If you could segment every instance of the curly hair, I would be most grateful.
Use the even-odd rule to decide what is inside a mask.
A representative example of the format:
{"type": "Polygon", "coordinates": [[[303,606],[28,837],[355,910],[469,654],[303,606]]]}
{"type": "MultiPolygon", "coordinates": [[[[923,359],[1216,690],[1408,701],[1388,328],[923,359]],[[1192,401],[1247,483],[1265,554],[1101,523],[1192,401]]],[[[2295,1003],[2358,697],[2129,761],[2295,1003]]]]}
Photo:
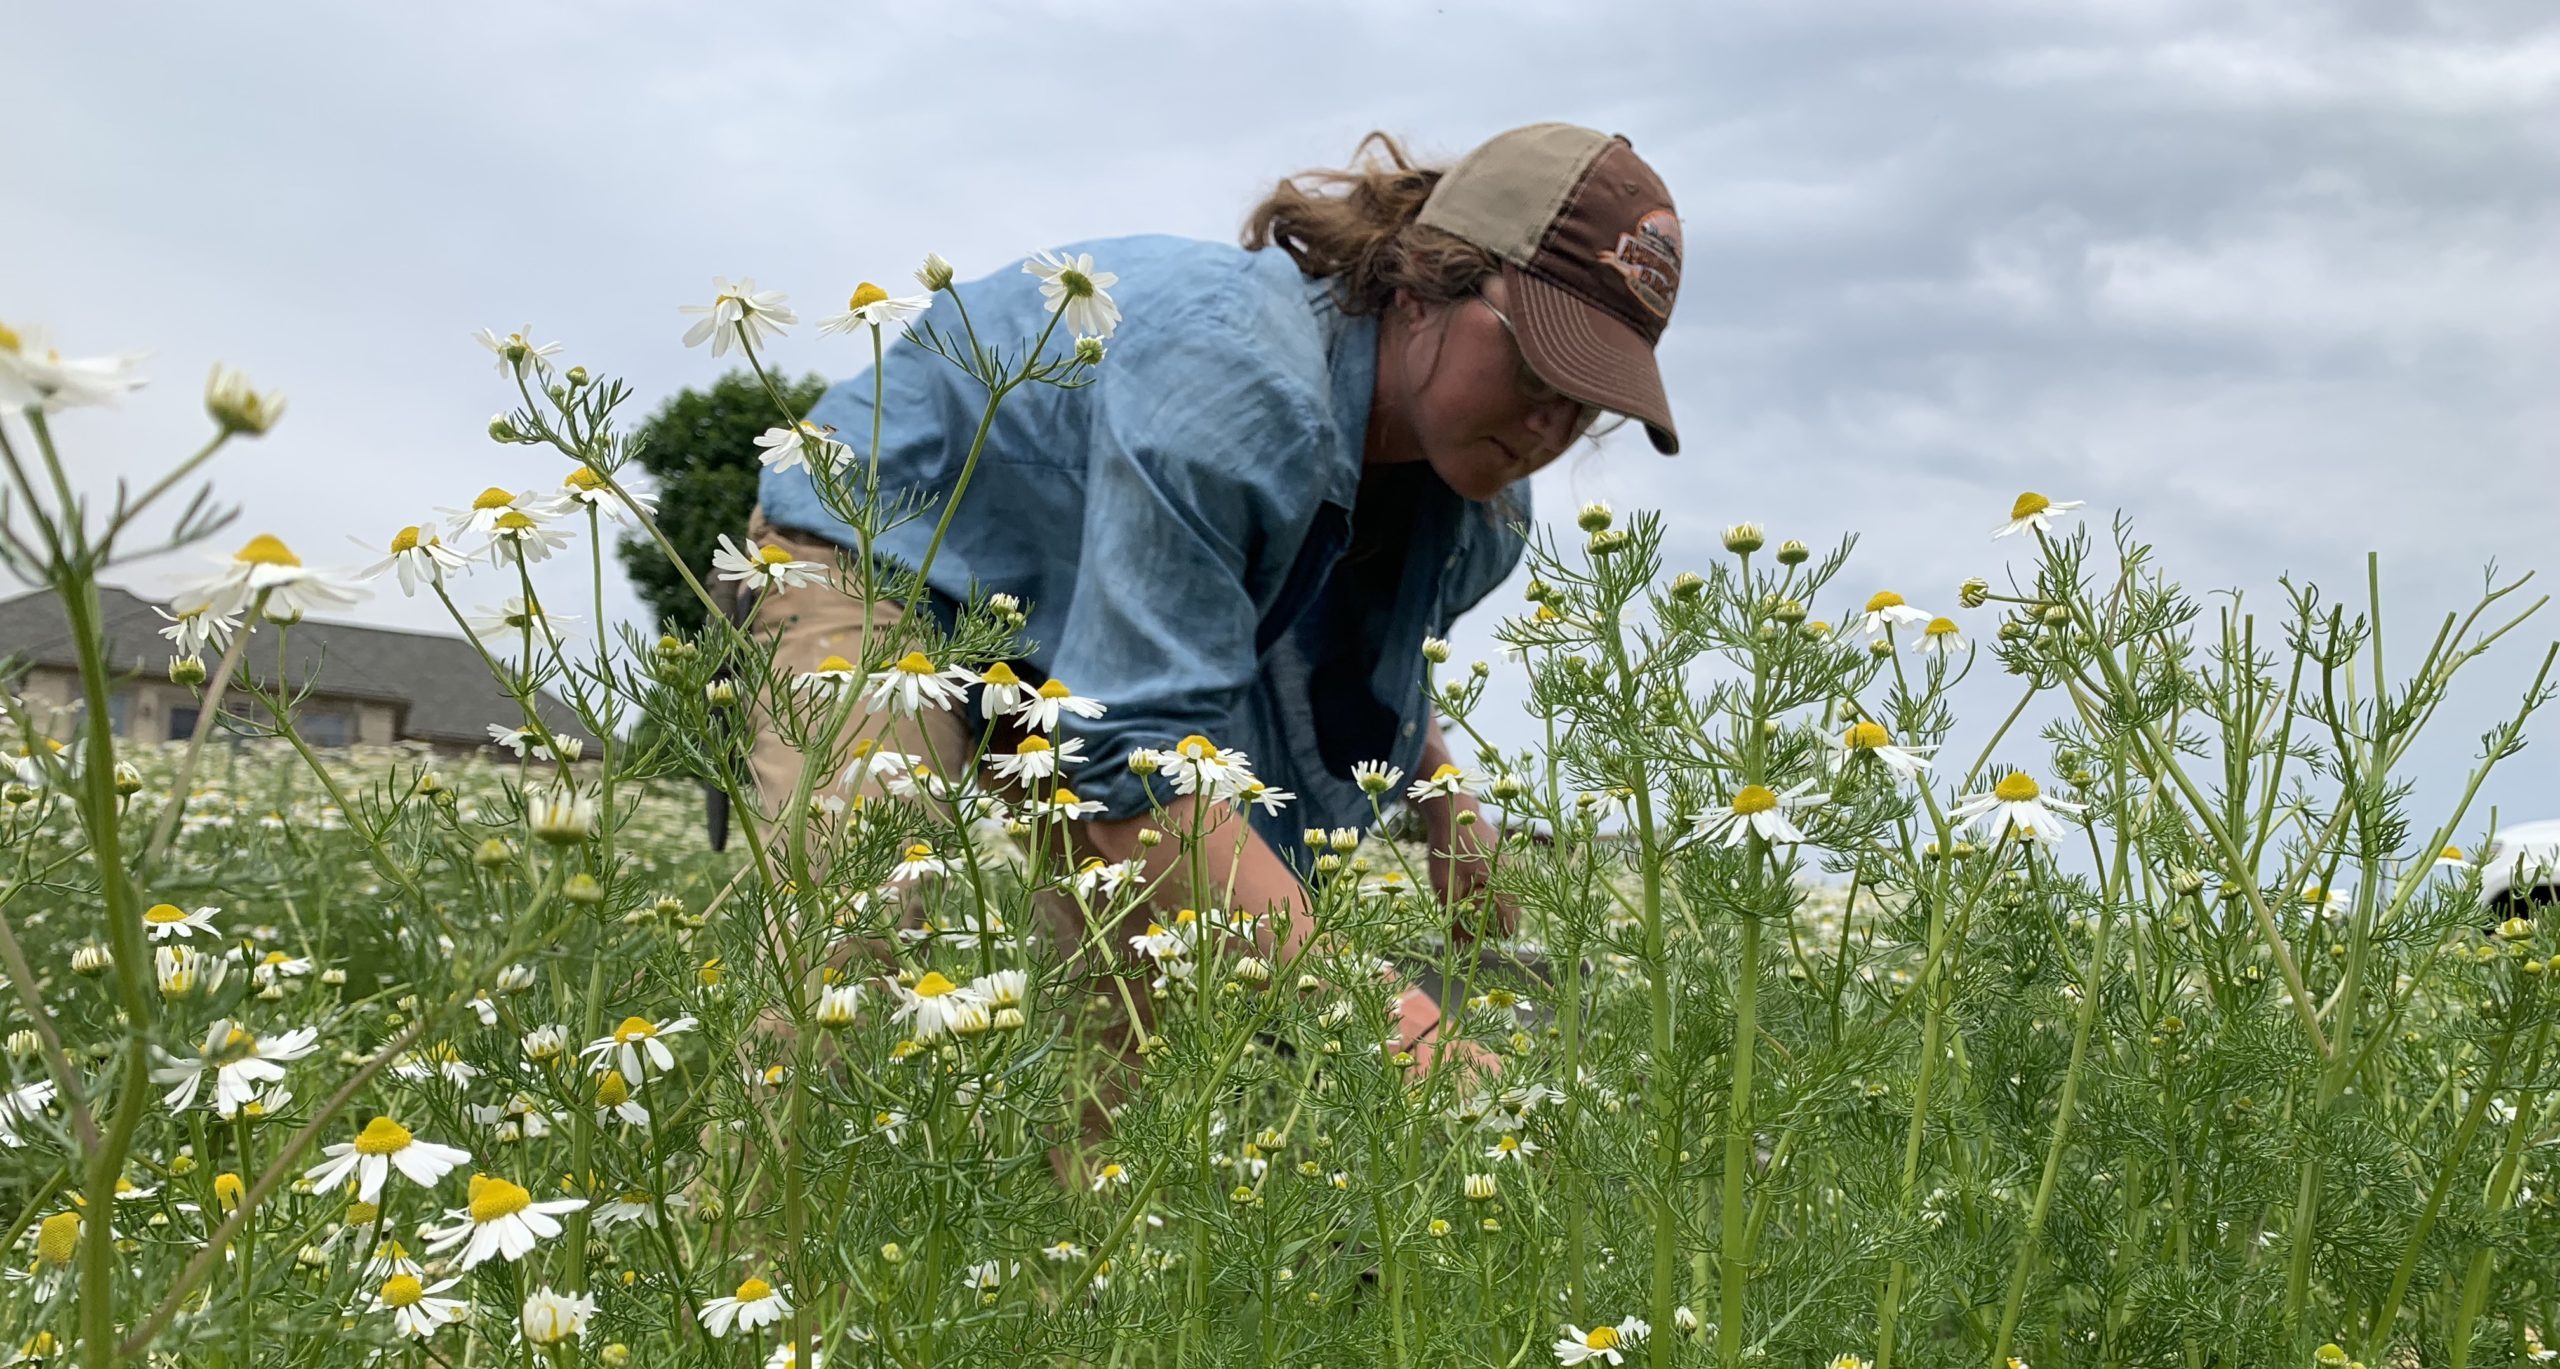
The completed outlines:
{"type": "Polygon", "coordinates": [[[1247,217],[1241,242],[1249,251],[1279,245],[1308,277],[1333,280],[1338,305],[1348,314],[1381,314],[1400,288],[1427,304],[1455,303],[1477,292],[1484,279],[1500,268],[1495,254],[1455,236],[1414,222],[1445,168],[1415,166],[1396,137],[1373,130],[1355,148],[1351,168],[1310,170],[1282,179],[1247,217]]]}

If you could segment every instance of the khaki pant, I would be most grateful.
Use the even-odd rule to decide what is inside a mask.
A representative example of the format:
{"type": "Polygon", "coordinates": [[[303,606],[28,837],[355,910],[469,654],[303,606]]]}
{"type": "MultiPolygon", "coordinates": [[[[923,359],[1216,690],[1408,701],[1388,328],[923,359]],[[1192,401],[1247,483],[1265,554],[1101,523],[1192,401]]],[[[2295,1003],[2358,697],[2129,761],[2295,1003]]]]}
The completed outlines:
{"type": "MultiPolygon", "coordinates": [[[[901,604],[868,603],[829,584],[813,584],[762,596],[752,605],[746,629],[752,636],[776,641],[771,671],[778,684],[815,669],[830,655],[844,657],[864,672],[876,665],[883,637],[903,619],[901,604]],[[861,659],[867,623],[874,660],[861,659]]],[[[1147,1023],[1132,1023],[1117,987],[1099,970],[1086,976],[1079,995],[1104,1059],[1118,1062],[1076,1085],[1086,1146],[1098,1147],[1108,1129],[1108,1110],[1126,1095],[1139,1067],[1137,1048],[1147,1023]]],[[[956,777],[976,767],[983,783],[988,777],[976,754],[977,739],[961,711],[929,710],[911,718],[882,717],[856,704],[846,735],[877,740],[879,747],[932,757],[937,770],[956,777]]],[[[789,801],[807,758],[758,711],[750,765],[765,817],[778,814],[789,801]]],[[[760,507],[752,515],[747,535],[759,545],[783,547],[799,560],[842,568],[856,555],[834,544],[769,525],[760,507]]],[[[1069,949],[1086,934],[1083,912],[1072,900],[1050,894],[1039,899],[1038,916],[1042,932],[1069,949]]],[[[809,793],[878,796],[878,782],[870,780],[850,792],[832,787],[849,762],[854,742],[840,741],[812,779],[809,793]]],[[[1142,908],[1105,935],[1108,974],[1136,974],[1136,967],[1127,954],[1128,936],[1142,930],[1148,915],[1142,908]]],[[[1127,987],[1143,1016],[1147,1012],[1146,976],[1127,987]]],[[[991,745],[1008,749],[1021,735],[999,726],[991,745]]],[[[1077,863],[1100,853],[1076,839],[1069,857],[1077,863]]],[[[884,960],[895,961],[895,949],[884,944],[872,949],[884,960]]],[[[1066,1157],[1052,1153],[1065,1178],[1070,1167],[1066,1157]]]]}

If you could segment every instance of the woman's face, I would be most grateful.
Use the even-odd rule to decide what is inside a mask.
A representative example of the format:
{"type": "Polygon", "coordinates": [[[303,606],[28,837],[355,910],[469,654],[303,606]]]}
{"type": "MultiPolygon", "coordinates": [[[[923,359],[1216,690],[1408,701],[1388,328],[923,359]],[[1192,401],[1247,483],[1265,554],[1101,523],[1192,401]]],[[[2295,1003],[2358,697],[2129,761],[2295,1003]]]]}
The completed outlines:
{"type": "Polygon", "coordinates": [[[1453,491],[1470,500],[1485,500],[1554,461],[1589,427],[1597,411],[1551,389],[1530,371],[1504,320],[1512,315],[1506,281],[1498,274],[1486,278],[1479,296],[1448,305],[1427,305],[1401,298],[1397,307],[1405,324],[1398,339],[1404,392],[1400,406],[1418,453],[1453,491]]]}

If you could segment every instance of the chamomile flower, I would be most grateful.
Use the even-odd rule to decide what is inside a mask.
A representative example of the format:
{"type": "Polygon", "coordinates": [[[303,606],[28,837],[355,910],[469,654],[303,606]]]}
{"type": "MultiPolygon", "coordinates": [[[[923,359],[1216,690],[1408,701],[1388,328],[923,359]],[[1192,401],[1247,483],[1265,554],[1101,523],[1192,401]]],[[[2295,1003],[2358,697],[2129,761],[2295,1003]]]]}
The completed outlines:
{"type": "Polygon", "coordinates": [[[798,585],[824,583],[828,569],[820,563],[796,559],[781,545],[765,546],[749,540],[742,550],[725,534],[721,534],[712,558],[717,580],[752,584],[759,589],[788,590],[798,585]]]}
{"type": "Polygon", "coordinates": [[[1966,651],[1967,644],[1957,623],[1949,617],[1932,617],[1923,628],[1917,650],[1923,654],[1953,655],[1966,651]]]}
{"type": "Polygon", "coordinates": [[[652,1119],[648,1109],[636,1097],[631,1083],[619,1069],[609,1069],[603,1072],[596,1085],[597,1122],[601,1125],[611,1125],[615,1123],[644,1128],[650,1125],[652,1119]]]}
{"type": "Polygon", "coordinates": [[[557,1293],[546,1285],[527,1295],[521,1312],[520,1329],[526,1342],[539,1347],[550,1347],[583,1339],[586,1327],[596,1308],[595,1300],[588,1296],[557,1293]]]}
{"type": "Polygon", "coordinates": [[[1159,962],[1188,956],[1196,924],[1183,916],[1191,911],[1186,909],[1176,916],[1176,927],[1170,928],[1151,920],[1144,932],[1130,936],[1129,942],[1137,952],[1159,962]]]}
{"type": "Polygon", "coordinates": [[[582,752],[583,744],[576,738],[553,734],[552,741],[546,742],[541,734],[529,727],[511,727],[493,722],[485,727],[492,746],[510,751],[519,758],[552,758],[575,761],[582,752]]]}
{"type": "Polygon", "coordinates": [[[1352,779],[1363,792],[1374,797],[1383,795],[1394,789],[1404,776],[1402,770],[1383,761],[1356,762],[1352,768],[1352,779]]]}
{"type": "Polygon", "coordinates": [[[1806,839],[1790,818],[1794,810],[1826,803],[1828,794],[1806,794],[1813,781],[1807,778],[1781,794],[1759,784],[1744,785],[1725,808],[1712,810],[1695,821],[1694,832],[1700,840],[1714,840],[1727,847],[1739,846],[1753,832],[1772,844],[1800,844],[1806,839]]]}
{"type": "Polygon", "coordinates": [[[1993,537],[1998,538],[2029,530],[2040,532],[2050,531],[2056,519],[2082,507],[2084,501],[2055,501],[2031,491],[2021,493],[2014,502],[2009,522],[1994,530],[1993,537]]]}
{"type": "Polygon", "coordinates": [[[812,1015],[821,1027],[840,1029],[852,1025],[856,1019],[863,990],[859,984],[840,984],[824,988],[812,1015]]]}
{"type": "Polygon", "coordinates": [[[216,572],[174,593],[169,608],[177,615],[210,614],[219,617],[242,613],[264,593],[267,617],[291,620],[316,610],[350,606],[364,599],[366,591],[335,573],[307,567],[282,541],[271,534],[259,534],[218,565],[216,572]]]}
{"type": "Polygon", "coordinates": [[[436,1254],[462,1245],[462,1267],[466,1272],[493,1257],[518,1261],[542,1240],[558,1237],[563,1229],[556,1217],[588,1206],[584,1197],[536,1201],[527,1189],[508,1180],[488,1174],[475,1174],[470,1180],[467,1206],[447,1211],[453,1225],[428,1232],[427,1253],[436,1254]]]}
{"type": "Polygon", "coordinates": [[[2011,772],[1988,791],[1961,799],[1948,813],[1950,820],[1961,823],[1981,818],[1986,835],[1996,841],[2013,833],[2026,838],[2051,844],[2060,841],[2066,817],[2076,817],[2086,806],[2044,796],[2036,782],[2023,772],[2011,772]]]}
{"type": "Polygon", "coordinates": [[[1880,634],[1895,626],[1926,625],[1932,615],[1907,603],[1899,593],[1884,589],[1873,595],[1863,609],[1862,631],[1870,635],[1880,634]]]}
{"type": "Polygon", "coordinates": [[[876,284],[866,281],[858,284],[849,298],[845,312],[827,317],[818,323],[820,335],[849,334],[864,328],[895,328],[926,311],[934,300],[931,294],[894,298],[876,284]]]}
{"type": "Polygon", "coordinates": [[[754,439],[760,464],[767,469],[780,472],[802,467],[833,469],[842,464],[850,455],[849,449],[828,436],[833,430],[802,419],[790,424],[770,427],[754,439]]]}
{"type": "Polygon", "coordinates": [[[414,597],[421,585],[434,586],[442,583],[449,573],[460,571],[469,564],[469,559],[443,542],[432,530],[416,525],[404,526],[391,540],[386,558],[357,572],[362,579],[372,580],[387,572],[395,572],[405,597],[414,597]]]}
{"type": "Polygon", "coordinates": [[[540,562],[572,545],[573,537],[569,531],[523,509],[510,509],[495,517],[490,533],[489,551],[492,563],[501,566],[513,563],[531,564],[540,562]]]}
{"type": "Polygon", "coordinates": [[[1387,899],[1414,893],[1417,888],[1402,870],[1388,869],[1370,876],[1360,884],[1358,891],[1362,899],[1373,900],[1387,899]]]}
{"type": "Polygon", "coordinates": [[[709,340],[713,357],[722,356],[743,332],[746,348],[781,334],[783,325],[798,322],[781,292],[757,292],[752,278],[743,277],[733,283],[724,277],[714,277],[715,299],[708,305],[679,305],[680,312],[701,317],[683,334],[683,344],[689,348],[709,340]]]}
{"type": "Polygon", "coordinates": [[[946,711],[964,699],[967,688],[976,681],[969,671],[957,667],[939,668],[921,651],[911,651],[870,677],[867,704],[875,710],[885,708],[897,716],[915,716],[927,707],[946,711]]]}
{"type": "Polygon", "coordinates": [[[892,1021],[911,1021],[914,1038],[926,1042],[947,1033],[983,1026],[991,1017],[985,1003],[973,989],[958,984],[937,971],[927,971],[912,988],[904,985],[893,986],[902,1004],[893,1015],[892,1021]]]}
{"type": "MultiPolygon", "coordinates": [[[[632,1189],[598,1205],[593,1214],[593,1223],[597,1230],[607,1230],[624,1225],[637,1225],[655,1229],[659,1224],[657,1200],[648,1192],[632,1189]]],[[[684,1201],[681,1195],[671,1195],[664,1201],[670,1210],[681,1207],[684,1201]]]]}
{"type": "Polygon", "coordinates": [[[1406,796],[1413,800],[1450,797],[1480,787],[1486,783],[1486,777],[1452,763],[1441,763],[1431,775],[1407,787],[1406,796]]]}
{"type": "Polygon", "coordinates": [[[496,369],[502,373],[512,374],[515,368],[530,363],[539,371],[547,372],[550,367],[549,358],[558,354],[563,348],[558,342],[534,344],[529,339],[530,324],[503,336],[485,327],[475,334],[475,339],[496,356],[496,369]]]}
{"type": "Polygon", "coordinates": [[[1030,735],[1021,740],[1011,754],[989,754],[984,762],[1000,780],[1024,782],[1047,779],[1057,776],[1065,765],[1081,763],[1083,743],[1080,739],[1070,739],[1054,745],[1043,736],[1030,735]]]}
{"type": "Polygon", "coordinates": [[[1124,1166],[1116,1162],[1106,1162],[1095,1171],[1089,1185],[1092,1191],[1099,1192],[1108,1187],[1126,1187],[1133,1182],[1133,1177],[1124,1166]]]}
{"type": "Polygon", "coordinates": [[[327,1158],[303,1176],[318,1191],[333,1189],[353,1178],[357,1185],[357,1201],[372,1203],[379,1198],[388,1176],[394,1169],[415,1184],[432,1188],[456,1167],[471,1160],[469,1151],[417,1139],[406,1127],[386,1116],[376,1116],[349,1142],[331,1144],[322,1151],[327,1158]]]}
{"type": "Polygon", "coordinates": [[[436,1296],[457,1285],[459,1279],[448,1279],[429,1287],[415,1274],[398,1273],[387,1278],[373,1296],[368,1311],[389,1313],[399,1334],[423,1340],[445,1326],[461,1323],[471,1315],[468,1300],[436,1296]]]}
{"type": "Polygon", "coordinates": [[[580,1051],[581,1057],[593,1057],[598,1073],[612,1067],[636,1084],[652,1070],[661,1074],[674,1068],[674,1057],[663,1038],[693,1030],[698,1024],[692,1016],[681,1016],[661,1024],[636,1015],[626,1017],[610,1034],[589,1043],[580,1051]]]}
{"type": "Polygon", "coordinates": [[[10,1090],[0,1090],[0,1146],[16,1149],[25,1142],[17,1129],[20,1123],[33,1120],[53,1101],[57,1088],[53,1081],[40,1079],[10,1090]]]}
{"type": "Polygon", "coordinates": [[[67,407],[105,404],[146,382],[135,370],[142,357],[138,352],[86,359],[67,359],[45,343],[42,333],[34,328],[16,329],[0,323],[0,408],[56,410],[67,407]]]}
{"type": "Polygon", "coordinates": [[[564,478],[559,504],[562,509],[583,508],[600,510],[617,522],[627,521],[626,500],[642,512],[652,514],[656,512],[655,496],[624,488],[619,493],[590,467],[579,463],[564,478]]]}
{"type": "Polygon", "coordinates": [[[529,633],[534,640],[556,647],[561,643],[563,626],[580,620],[574,615],[552,613],[537,603],[529,603],[521,596],[510,596],[500,608],[480,610],[468,616],[465,623],[486,643],[501,648],[521,643],[529,633]]]}
{"type": "Polygon", "coordinates": [[[1542,1149],[1535,1142],[1522,1139],[1514,1133],[1505,1132],[1484,1152],[1486,1159],[1498,1162],[1505,1161],[1522,1162],[1542,1149]]]}
{"type": "Polygon", "coordinates": [[[1272,787],[1257,779],[1252,779],[1237,788],[1236,796],[1240,807],[1258,806],[1268,815],[1277,816],[1286,804],[1297,799],[1295,792],[1272,787]]]}
{"type": "Polygon", "coordinates": [[[1096,271],[1091,254],[1078,254],[1072,258],[1039,252],[1023,263],[1022,270],[1039,278],[1044,304],[1053,312],[1063,312],[1063,322],[1074,335],[1107,338],[1115,329],[1121,314],[1106,289],[1118,282],[1114,273],[1096,271]]]}
{"type": "Polygon", "coordinates": [[[916,841],[903,848],[900,860],[893,866],[889,878],[892,883],[903,883],[927,875],[944,873],[948,867],[948,861],[937,855],[930,842],[916,841]]]}
{"type": "Polygon", "coordinates": [[[997,660],[975,676],[980,689],[980,707],[989,718],[998,717],[1016,709],[1035,694],[1034,688],[1023,681],[1007,662],[997,660]]]}
{"type": "Polygon", "coordinates": [[[1171,748],[1138,752],[1169,778],[1177,794],[1200,794],[1219,801],[1233,797],[1253,779],[1246,754],[1217,746],[1204,736],[1191,733],[1171,748]]]}
{"type": "Polygon", "coordinates": [[[1024,1005],[1029,989],[1028,973],[1020,969],[1005,969],[991,972],[972,981],[967,988],[990,1009],[1018,1008],[1024,1005]]]}
{"type": "Polygon", "coordinates": [[[261,1102],[269,1087],[285,1078],[283,1063],[301,1059],[316,1049],[317,1031],[309,1027],[297,1028],[263,1040],[229,1019],[218,1019],[209,1027],[197,1057],[185,1060],[160,1052],[163,1063],[152,1069],[154,1081],[171,1086],[163,1101],[174,1112],[182,1112],[194,1105],[207,1074],[215,1078],[214,1110],[225,1119],[237,1115],[244,1107],[261,1102]]]}
{"type": "Polygon", "coordinates": [[[1095,898],[1112,899],[1133,883],[1143,881],[1148,874],[1143,859],[1135,857],[1119,862],[1106,862],[1098,857],[1087,857],[1070,878],[1070,886],[1079,897],[1090,900],[1095,898]]]}
{"type": "Polygon", "coordinates": [[[1598,1326],[1586,1332],[1569,1323],[1551,1349],[1560,1365],[1570,1366],[1593,1362],[1604,1362],[1614,1367],[1625,1362],[1624,1353],[1643,1341],[1649,1330],[1648,1323],[1630,1315],[1615,1326],[1598,1326]]]}
{"type": "Polygon", "coordinates": [[[1086,819],[1104,811],[1106,806],[1101,801],[1081,800],[1072,789],[1061,786],[1053,791],[1033,798],[1026,806],[1029,812],[1035,816],[1051,816],[1071,820],[1086,819]]]}
{"type": "Polygon", "coordinates": [[[1937,747],[1906,747],[1895,743],[1890,732],[1880,724],[1870,721],[1859,721],[1841,734],[1833,759],[1835,768],[1855,763],[1861,759],[1870,757],[1906,778],[1915,778],[1932,763],[1927,758],[1937,747]]]}
{"type": "Polygon", "coordinates": [[[238,611],[215,613],[200,606],[176,614],[155,605],[152,610],[168,623],[157,631],[170,641],[177,652],[190,656],[200,655],[208,647],[218,651],[227,649],[240,624],[238,611]]]}
{"type": "Polygon", "coordinates": [[[1053,676],[1013,710],[1013,716],[1029,729],[1043,733],[1057,731],[1061,713],[1070,713],[1089,720],[1101,718],[1106,706],[1096,700],[1077,695],[1064,683],[1053,676]]]}
{"type": "Polygon", "coordinates": [[[494,531],[500,518],[510,513],[520,513],[538,520],[549,519],[556,511],[556,500],[534,491],[515,492],[493,486],[483,490],[466,509],[439,508],[437,512],[448,514],[446,531],[456,537],[486,537],[494,531]]]}
{"type": "MultiPolygon", "coordinates": [[[[845,689],[855,685],[861,676],[859,670],[843,656],[831,654],[818,663],[814,669],[796,674],[795,681],[802,689],[829,697],[839,696],[845,689]]],[[[851,782],[850,771],[846,779],[851,782]]]]}
{"type": "Polygon", "coordinates": [[[155,904],[143,914],[147,938],[155,942],[165,940],[172,936],[187,940],[199,931],[213,938],[220,935],[212,920],[222,910],[213,906],[200,907],[188,913],[170,904],[155,904]]]}
{"type": "Polygon", "coordinates": [[[1828,1362],[1827,1369],[1870,1369],[1870,1361],[1849,1352],[1834,1357],[1828,1362]]]}

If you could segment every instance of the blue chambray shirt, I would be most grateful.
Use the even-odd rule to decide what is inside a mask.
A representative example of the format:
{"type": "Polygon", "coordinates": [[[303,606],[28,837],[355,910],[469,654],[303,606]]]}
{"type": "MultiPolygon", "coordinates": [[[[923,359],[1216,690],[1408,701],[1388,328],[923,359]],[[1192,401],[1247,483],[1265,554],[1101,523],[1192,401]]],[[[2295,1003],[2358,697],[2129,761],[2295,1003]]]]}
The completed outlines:
{"type": "MultiPolygon", "coordinates": [[[[1032,384],[1001,404],[978,468],[930,572],[937,599],[1006,591],[1022,599],[1034,648],[1015,669],[1030,681],[1054,677],[1108,707],[1100,720],[1064,719],[1087,749],[1068,782],[1112,818],[1136,816],[1171,790],[1126,769],[1129,753],[1197,733],[1248,755],[1259,779],[1299,797],[1278,815],[1251,815],[1267,841],[1304,874],[1303,827],[1366,826],[1371,806],[1349,775],[1355,761],[1384,759],[1413,774],[1430,717],[1419,646],[1481,600],[1517,564],[1529,510],[1525,483],[1483,505],[1462,500],[1421,463],[1366,468],[1362,459],[1376,364],[1376,320],[1347,315],[1284,254],[1162,235],[1072,244],[1120,280],[1109,289],[1124,315],[1090,387],[1069,391],[1032,384]]],[[[922,559],[942,503],[964,462],[985,395],[957,366],[909,343],[885,353],[880,463],[885,498],[911,489],[932,495],[927,516],[889,531],[877,551],[912,566],[922,559]]],[[[1013,266],[959,287],[981,340],[1017,349],[1038,335],[1047,315],[1035,278],[1013,266]]],[[[808,471],[763,472],[759,501],[773,525],[853,546],[856,534],[820,506],[808,471]]],[[[867,374],[832,385],[809,416],[860,448],[871,436],[874,380],[867,374]]],[[[930,317],[956,335],[958,314],[940,298],[930,317]]]]}

